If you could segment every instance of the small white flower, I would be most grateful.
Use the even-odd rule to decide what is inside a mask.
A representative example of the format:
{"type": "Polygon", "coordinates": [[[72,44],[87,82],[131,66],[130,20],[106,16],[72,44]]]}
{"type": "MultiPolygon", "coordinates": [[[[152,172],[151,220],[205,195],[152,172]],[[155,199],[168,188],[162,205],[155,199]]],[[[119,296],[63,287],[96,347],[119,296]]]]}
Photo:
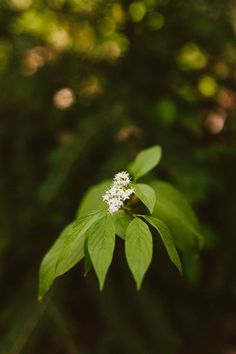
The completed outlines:
{"type": "Polygon", "coordinates": [[[128,172],[124,171],[117,173],[114,178],[114,183],[115,183],[121,186],[126,186],[124,187],[128,186],[131,181],[129,176],[128,172]]]}
{"type": "Polygon", "coordinates": [[[129,175],[127,171],[123,171],[116,174],[113,180],[113,184],[111,185],[110,189],[108,189],[102,197],[103,201],[105,201],[108,205],[108,209],[111,214],[117,211],[124,205],[124,201],[130,198],[131,194],[135,192],[133,187],[129,188],[128,187],[129,183],[130,185],[131,180],[129,175]]]}
{"type": "Polygon", "coordinates": [[[112,199],[108,202],[109,211],[111,214],[119,210],[120,208],[123,204],[123,202],[119,199],[114,199],[116,198],[112,199]]]}
{"type": "Polygon", "coordinates": [[[123,191],[123,200],[126,200],[130,198],[131,194],[133,194],[135,192],[134,188],[130,188],[128,189],[123,191]]]}

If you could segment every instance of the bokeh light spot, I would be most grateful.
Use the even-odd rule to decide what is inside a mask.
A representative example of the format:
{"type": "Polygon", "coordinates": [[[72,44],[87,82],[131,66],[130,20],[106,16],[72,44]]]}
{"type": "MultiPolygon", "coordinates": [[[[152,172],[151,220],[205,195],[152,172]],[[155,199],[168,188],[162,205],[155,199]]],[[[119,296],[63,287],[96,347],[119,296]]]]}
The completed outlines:
{"type": "Polygon", "coordinates": [[[139,127],[132,125],[128,126],[126,126],[120,129],[118,132],[116,137],[119,142],[123,142],[131,138],[132,137],[136,137],[140,136],[141,132],[141,129],[139,127]]]}
{"type": "Polygon", "coordinates": [[[223,130],[225,123],[226,118],[226,114],[224,110],[220,110],[218,111],[214,112],[209,112],[206,117],[204,123],[208,130],[213,134],[218,134],[223,130]]]}
{"type": "Polygon", "coordinates": [[[54,106],[58,109],[62,110],[66,109],[70,107],[75,103],[75,99],[76,99],[74,91],[70,88],[63,88],[59,90],[54,94],[53,99],[54,106]]]}
{"type": "Polygon", "coordinates": [[[227,77],[229,75],[230,71],[229,67],[226,62],[222,61],[219,61],[215,63],[213,67],[214,72],[219,78],[223,79],[227,77]]]}
{"type": "Polygon", "coordinates": [[[108,17],[102,19],[99,25],[99,31],[104,35],[108,35],[112,34],[115,30],[116,26],[114,20],[112,18],[108,17]]]}
{"type": "Polygon", "coordinates": [[[202,69],[206,66],[208,62],[208,58],[206,54],[200,48],[197,44],[193,43],[187,43],[181,50],[177,59],[177,60],[181,67],[185,70],[198,70],[202,69]]]}
{"type": "Polygon", "coordinates": [[[40,68],[48,61],[55,59],[56,57],[55,51],[50,47],[36,46],[26,51],[23,61],[23,74],[27,75],[31,75],[35,74],[38,70],[40,68]]]}
{"type": "Polygon", "coordinates": [[[67,0],[70,5],[72,8],[73,12],[83,12],[88,13],[93,11],[93,9],[95,1],[93,0],[67,0]]]}
{"type": "Polygon", "coordinates": [[[23,70],[24,74],[29,75],[31,75],[35,73],[39,68],[43,66],[46,60],[46,57],[45,48],[41,47],[34,47],[26,52],[23,62],[23,66],[24,66],[23,70]]]}
{"type": "Polygon", "coordinates": [[[43,16],[37,11],[33,9],[30,9],[25,12],[20,16],[17,17],[15,22],[13,22],[12,27],[13,32],[18,33],[30,33],[34,35],[41,35],[47,33],[48,28],[52,26],[55,20],[53,13],[49,12],[45,12],[44,16],[43,16]]]}
{"type": "Polygon", "coordinates": [[[48,33],[47,38],[49,43],[59,50],[63,50],[67,48],[71,45],[71,39],[69,33],[63,28],[55,28],[57,29],[53,29],[48,33]]]}
{"type": "Polygon", "coordinates": [[[153,30],[157,30],[161,29],[164,25],[165,21],[164,17],[161,13],[157,12],[153,12],[148,15],[147,23],[148,21],[148,27],[153,30]]]}
{"type": "Polygon", "coordinates": [[[167,126],[173,124],[174,120],[175,121],[177,114],[177,108],[175,104],[171,99],[167,98],[161,98],[154,106],[154,112],[161,121],[167,126]]]}
{"type": "Polygon", "coordinates": [[[80,25],[77,30],[74,37],[74,50],[80,53],[87,54],[89,54],[92,50],[94,48],[95,42],[95,36],[93,28],[90,26],[89,22],[87,22],[80,25]]]}
{"type": "Polygon", "coordinates": [[[99,81],[97,77],[92,75],[88,77],[81,82],[81,86],[79,94],[81,100],[87,103],[98,96],[102,93],[102,89],[99,81]]]}
{"type": "Polygon", "coordinates": [[[7,3],[7,5],[11,8],[15,10],[22,11],[28,9],[32,4],[32,0],[8,0],[7,3]]]}
{"type": "Polygon", "coordinates": [[[227,89],[221,89],[218,94],[217,99],[218,104],[223,108],[228,109],[234,108],[236,104],[236,97],[235,93],[227,89]]]}
{"type": "Polygon", "coordinates": [[[134,22],[138,22],[142,20],[146,13],[146,6],[144,2],[133,2],[129,7],[129,13],[131,17],[131,18],[134,22]]]}
{"type": "Polygon", "coordinates": [[[156,0],[145,0],[146,5],[149,11],[153,10],[156,6],[156,0]]]}
{"type": "Polygon", "coordinates": [[[126,53],[129,47],[129,43],[126,37],[122,36],[117,36],[114,40],[110,39],[106,40],[102,43],[96,47],[95,55],[97,60],[98,59],[103,60],[114,61],[126,53]]]}
{"type": "Polygon", "coordinates": [[[125,13],[123,9],[120,4],[116,3],[115,3],[112,8],[112,14],[114,19],[116,23],[121,24],[123,24],[125,21],[125,13]]]}
{"type": "Polygon", "coordinates": [[[201,94],[207,97],[211,97],[215,95],[217,93],[218,87],[216,80],[213,77],[209,76],[205,76],[201,77],[198,83],[198,90],[199,90],[201,94]]]}

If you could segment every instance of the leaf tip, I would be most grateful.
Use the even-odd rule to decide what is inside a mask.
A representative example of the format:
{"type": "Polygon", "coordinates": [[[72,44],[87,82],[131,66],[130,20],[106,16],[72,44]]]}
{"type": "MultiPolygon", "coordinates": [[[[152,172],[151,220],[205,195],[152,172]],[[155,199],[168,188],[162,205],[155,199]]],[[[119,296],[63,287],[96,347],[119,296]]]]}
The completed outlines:
{"type": "Polygon", "coordinates": [[[99,282],[99,291],[102,292],[104,288],[104,280],[103,282],[99,282]]]}
{"type": "Polygon", "coordinates": [[[179,259],[177,263],[174,263],[176,266],[181,276],[183,275],[183,270],[180,258],[178,256],[179,259]]]}
{"type": "Polygon", "coordinates": [[[100,292],[103,291],[106,278],[106,276],[103,277],[98,275],[96,271],[95,269],[95,273],[96,272],[98,278],[99,286],[99,290],[100,292]]]}

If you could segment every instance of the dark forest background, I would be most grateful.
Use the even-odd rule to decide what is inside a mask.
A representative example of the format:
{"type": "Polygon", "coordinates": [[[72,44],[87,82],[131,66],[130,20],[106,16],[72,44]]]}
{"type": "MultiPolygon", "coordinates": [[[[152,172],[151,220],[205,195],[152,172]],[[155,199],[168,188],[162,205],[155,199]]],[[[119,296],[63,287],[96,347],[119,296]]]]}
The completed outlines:
{"type": "Polygon", "coordinates": [[[6,354],[189,354],[236,354],[236,349],[236,172],[236,1],[209,0],[134,0],[0,0],[0,285],[0,352],[6,354]],[[156,254],[141,291],[137,293],[123,255],[123,245],[120,241],[103,293],[99,292],[95,275],[91,274],[85,279],[80,265],[57,281],[53,290],[42,304],[37,303],[38,270],[41,259],[63,228],[74,218],[79,202],[87,188],[123,169],[140,149],[159,143],[163,149],[163,160],[153,176],[169,181],[182,191],[197,213],[206,237],[206,244],[199,256],[185,260],[185,273],[181,279],[160,245],[156,245],[156,254]]]}

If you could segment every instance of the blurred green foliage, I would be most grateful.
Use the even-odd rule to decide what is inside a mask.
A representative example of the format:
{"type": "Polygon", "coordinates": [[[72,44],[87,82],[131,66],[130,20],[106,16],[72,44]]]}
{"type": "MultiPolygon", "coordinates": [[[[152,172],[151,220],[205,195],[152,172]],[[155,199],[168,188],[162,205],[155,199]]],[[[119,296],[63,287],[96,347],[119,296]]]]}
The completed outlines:
{"type": "Polygon", "coordinates": [[[236,12],[235,1],[207,0],[190,1],[156,0],[129,1],[120,0],[1,0],[0,5],[0,132],[1,145],[0,204],[0,277],[1,287],[0,352],[10,354],[105,353],[166,354],[233,353],[236,349],[236,282],[235,277],[236,215],[236,98],[235,93],[236,61],[235,30],[236,12]],[[78,268],[57,282],[57,292],[50,295],[42,306],[36,303],[38,268],[41,258],[56,238],[60,230],[73,219],[80,199],[88,187],[124,168],[140,149],[159,143],[165,153],[156,177],[168,180],[179,188],[194,207],[204,227],[208,242],[200,257],[183,259],[188,276],[181,280],[166,257],[160,242],[154,245],[158,254],[140,292],[136,293],[124,259],[120,257],[119,246],[103,294],[98,293],[95,275],[90,275],[84,280],[78,268]]]}

